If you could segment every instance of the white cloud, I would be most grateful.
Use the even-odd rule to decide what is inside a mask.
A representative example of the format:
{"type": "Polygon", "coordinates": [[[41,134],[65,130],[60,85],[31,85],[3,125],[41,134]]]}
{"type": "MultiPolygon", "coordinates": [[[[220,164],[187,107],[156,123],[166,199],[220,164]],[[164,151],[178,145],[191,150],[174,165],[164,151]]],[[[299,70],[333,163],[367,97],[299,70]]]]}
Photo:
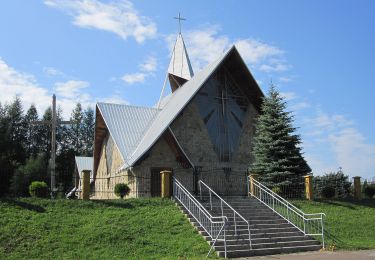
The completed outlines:
{"type": "Polygon", "coordinates": [[[155,24],[148,18],[140,15],[131,2],[127,0],[105,3],[95,0],[47,0],[43,2],[48,6],[60,9],[64,11],[73,17],[73,24],[83,28],[92,28],[113,33],[125,40],[129,37],[134,37],[135,40],[140,43],[144,41],[145,39],[155,37],[157,29],[155,24]]]}
{"type": "Polygon", "coordinates": [[[37,108],[40,113],[44,112],[46,108],[50,105],[51,101],[51,96],[48,92],[48,90],[38,85],[38,84],[34,76],[32,75],[21,72],[19,72],[10,66],[0,57],[0,102],[3,103],[10,102],[14,99],[16,95],[20,97],[24,105],[24,109],[28,109],[31,104],[35,104],[37,108]]]}
{"type": "Polygon", "coordinates": [[[127,73],[122,76],[121,79],[126,83],[130,85],[132,84],[144,82],[146,78],[152,75],[157,69],[157,60],[155,57],[151,56],[147,58],[145,62],[139,64],[140,72],[131,73],[127,73]]]}
{"type": "Polygon", "coordinates": [[[311,107],[311,106],[308,102],[302,101],[303,102],[299,102],[289,105],[289,108],[293,111],[297,111],[307,108],[311,107]]]}
{"type": "MultiPolygon", "coordinates": [[[[34,76],[32,75],[21,72],[10,66],[0,57],[0,102],[3,104],[12,102],[16,96],[19,96],[22,101],[25,111],[29,108],[31,104],[35,104],[40,116],[41,116],[48,107],[51,106],[52,100],[52,93],[47,88],[40,86],[34,76]]],[[[88,81],[72,80],[67,80],[69,81],[55,83],[54,90],[56,91],[57,101],[57,106],[62,108],[63,116],[64,119],[68,119],[77,102],[81,103],[83,107],[94,107],[95,103],[95,100],[87,91],[90,85],[88,81]]],[[[102,101],[115,103],[128,104],[126,100],[122,99],[120,95],[100,98],[102,101]]]]}
{"type": "Polygon", "coordinates": [[[358,175],[364,177],[371,177],[373,174],[372,170],[375,166],[375,144],[368,143],[362,133],[355,126],[354,122],[343,115],[337,114],[328,114],[318,110],[316,116],[305,120],[304,125],[306,132],[305,136],[309,138],[310,147],[306,147],[306,156],[310,165],[313,169],[314,173],[321,174],[337,170],[339,166],[343,167],[344,172],[352,176],[358,175]]]}
{"type": "Polygon", "coordinates": [[[127,83],[128,84],[140,83],[144,82],[145,79],[147,75],[145,73],[135,72],[137,73],[124,74],[121,79],[127,83]]]}
{"type": "Polygon", "coordinates": [[[48,76],[56,76],[63,75],[63,73],[57,69],[52,67],[43,67],[43,72],[48,76]]]}
{"type": "Polygon", "coordinates": [[[109,97],[103,98],[99,98],[98,101],[110,103],[119,104],[123,104],[128,105],[130,104],[129,101],[128,101],[124,99],[119,95],[114,95],[109,97]]]}
{"type": "Polygon", "coordinates": [[[157,69],[157,59],[154,57],[151,56],[147,58],[147,59],[144,63],[140,64],[140,67],[141,71],[148,72],[155,72],[157,69]]]}
{"type": "MultiPolygon", "coordinates": [[[[248,65],[256,69],[271,72],[288,70],[289,66],[285,63],[284,51],[277,47],[252,38],[232,40],[224,35],[219,35],[219,26],[206,26],[206,28],[184,32],[184,37],[190,59],[195,70],[204,68],[203,67],[207,64],[217,59],[219,55],[225,51],[233,45],[235,45],[243,58],[248,65]]],[[[172,49],[175,42],[176,35],[169,35],[166,39],[170,50],[172,49]]]]}
{"type": "Polygon", "coordinates": [[[357,129],[353,128],[344,128],[337,133],[330,135],[328,139],[335,153],[336,160],[343,169],[352,176],[358,175],[364,177],[370,177],[375,167],[375,145],[368,143],[363,135],[357,129]]]}
{"type": "Polygon", "coordinates": [[[288,102],[289,101],[296,99],[298,97],[296,93],[294,92],[280,92],[280,95],[284,100],[288,102]]]}
{"type": "Polygon", "coordinates": [[[294,79],[294,77],[282,76],[284,77],[280,77],[279,80],[280,82],[285,83],[292,82],[294,79]]]}
{"type": "Polygon", "coordinates": [[[83,93],[82,94],[82,89],[89,87],[89,83],[85,81],[73,80],[68,80],[70,81],[63,82],[59,82],[55,83],[55,90],[57,94],[65,98],[69,98],[79,100],[85,100],[89,98],[88,96],[83,93]]]}

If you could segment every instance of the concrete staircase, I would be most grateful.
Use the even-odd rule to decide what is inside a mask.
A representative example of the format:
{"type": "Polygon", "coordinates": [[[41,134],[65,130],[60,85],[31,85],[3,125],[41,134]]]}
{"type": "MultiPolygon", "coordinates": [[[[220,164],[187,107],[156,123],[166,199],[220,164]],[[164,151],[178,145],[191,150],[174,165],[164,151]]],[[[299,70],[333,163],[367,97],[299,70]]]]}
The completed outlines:
{"type": "MultiPolygon", "coordinates": [[[[233,258],[238,257],[258,256],[267,255],[318,250],[322,248],[321,244],[316,240],[311,237],[305,235],[295,227],[289,223],[259,201],[253,198],[235,196],[237,197],[225,197],[224,200],[247,220],[249,221],[252,247],[250,250],[248,228],[246,222],[240,220],[236,217],[237,234],[235,234],[233,212],[228,208],[224,208],[224,214],[228,219],[226,231],[227,257],[233,258]]],[[[220,201],[213,201],[212,211],[210,205],[208,198],[204,198],[196,197],[207,209],[213,216],[222,216],[220,201]]],[[[183,212],[211,246],[213,242],[210,237],[200,226],[195,220],[181,205],[180,207],[183,212]]],[[[225,257],[224,241],[217,241],[214,247],[218,255],[222,257],[225,257]]]]}

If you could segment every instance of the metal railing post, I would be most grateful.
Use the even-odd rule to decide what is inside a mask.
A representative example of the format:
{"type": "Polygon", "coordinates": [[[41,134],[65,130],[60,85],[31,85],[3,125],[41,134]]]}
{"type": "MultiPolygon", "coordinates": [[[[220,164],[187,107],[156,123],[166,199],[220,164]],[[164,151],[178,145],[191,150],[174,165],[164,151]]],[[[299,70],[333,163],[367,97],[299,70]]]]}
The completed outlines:
{"type": "Polygon", "coordinates": [[[322,233],[322,243],[323,249],[325,249],[325,245],[324,234],[324,225],[323,218],[323,214],[321,214],[321,219],[322,233]]]}
{"type": "Polygon", "coordinates": [[[201,182],[199,182],[200,196],[201,202],[202,200],[202,195],[201,182]]]}
{"type": "Polygon", "coordinates": [[[236,224],[236,220],[235,216],[236,216],[235,212],[233,212],[234,216],[234,220],[235,230],[235,236],[237,236],[237,231],[236,224]]]}
{"type": "Polygon", "coordinates": [[[227,224],[225,219],[224,221],[224,246],[225,254],[225,258],[227,258],[227,252],[226,237],[226,232],[227,224]]]}
{"type": "Polygon", "coordinates": [[[209,191],[210,203],[210,208],[212,212],[212,196],[211,191],[209,191]]]}

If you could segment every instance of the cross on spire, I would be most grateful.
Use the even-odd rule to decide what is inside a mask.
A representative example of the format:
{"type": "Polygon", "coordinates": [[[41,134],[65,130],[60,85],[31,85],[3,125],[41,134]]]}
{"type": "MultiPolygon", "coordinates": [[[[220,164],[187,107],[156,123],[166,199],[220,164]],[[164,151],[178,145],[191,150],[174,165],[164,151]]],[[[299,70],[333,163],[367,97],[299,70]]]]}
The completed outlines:
{"type": "Polygon", "coordinates": [[[179,34],[181,34],[181,21],[185,21],[186,19],[182,17],[181,16],[179,11],[178,17],[174,17],[174,19],[177,19],[179,24],[179,34]]]}

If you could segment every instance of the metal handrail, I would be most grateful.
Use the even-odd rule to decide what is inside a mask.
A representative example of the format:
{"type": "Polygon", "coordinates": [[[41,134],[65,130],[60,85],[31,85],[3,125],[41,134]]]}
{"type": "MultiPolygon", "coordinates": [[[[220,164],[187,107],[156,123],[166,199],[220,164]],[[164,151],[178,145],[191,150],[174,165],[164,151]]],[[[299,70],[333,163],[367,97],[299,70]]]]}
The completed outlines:
{"type": "Polygon", "coordinates": [[[212,240],[213,242],[209,251],[207,257],[209,256],[215,244],[219,240],[225,241],[224,242],[225,259],[227,257],[226,234],[226,224],[228,220],[226,216],[212,216],[209,212],[189,191],[174,177],[172,177],[173,183],[173,196],[176,200],[180,202],[181,204],[190,214],[197,222],[206,232],[212,240]],[[223,238],[220,238],[220,235],[222,235],[223,238]]]}
{"type": "Polygon", "coordinates": [[[282,197],[278,194],[274,192],[263,184],[253,178],[248,177],[248,181],[253,187],[252,194],[249,188],[249,194],[256,198],[265,205],[298,229],[306,235],[318,236],[322,236],[322,244],[323,248],[325,247],[324,238],[324,224],[323,219],[324,213],[319,213],[307,214],[302,211],[282,197]],[[312,229],[317,230],[317,232],[308,232],[312,229]],[[320,222],[320,229],[318,224],[316,222],[314,226],[314,221],[320,222]],[[258,193],[253,191],[258,188],[258,193]],[[298,217],[293,219],[293,214],[298,217]],[[278,206],[282,206],[281,208],[278,206]]]}
{"type": "Polygon", "coordinates": [[[210,198],[210,207],[212,211],[212,194],[217,197],[220,201],[222,215],[224,216],[223,205],[223,203],[230,209],[233,211],[233,217],[235,231],[235,235],[237,235],[237,228],[236,219],[236,215],[241,219],[247,224],[247,226],[249,237],[249,243],[250,251],[252,248],[251,237],[250,226],[249,222],[239,213],[222,198],[212,189],[206,184],[201,180],[199,180],[199,182],[200,196],[202,201],[202,185],[206,187],[208,189],[210,198]]]}

